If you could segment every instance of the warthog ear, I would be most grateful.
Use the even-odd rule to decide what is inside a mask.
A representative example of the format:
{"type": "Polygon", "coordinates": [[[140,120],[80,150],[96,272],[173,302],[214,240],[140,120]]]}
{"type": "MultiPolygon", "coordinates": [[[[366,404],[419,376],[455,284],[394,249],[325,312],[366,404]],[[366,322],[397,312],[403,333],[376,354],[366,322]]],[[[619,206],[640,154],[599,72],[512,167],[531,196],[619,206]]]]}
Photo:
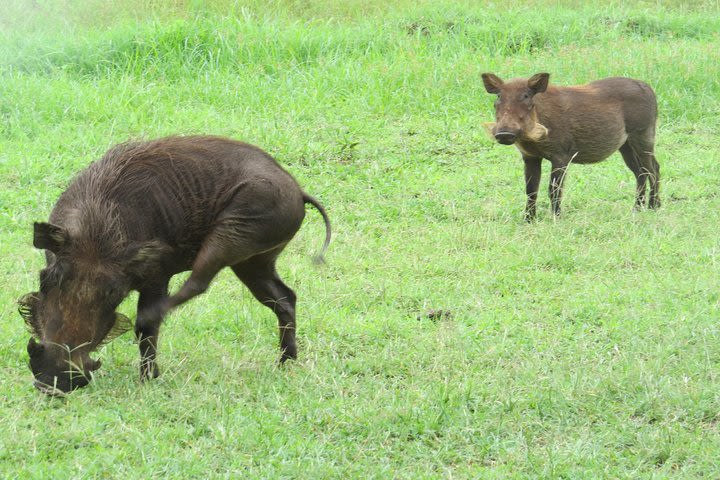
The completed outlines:
{"type": "Polygon", "coordinates": [[[145,242],[137,242],[130,245],[125,253],[125,266],[127,273],[137,278],[145,278],[149,275],[152,275],[161,265],[163,257],[172,251],[172,248],[164,242],[156,240],[145,242]]]}
{"type": "Polygon", "coordinates": [[[54,253],[56,253],[69,242],[69,236],[68,232],[65,228],[47,223],[39,222],[34,222],[34,235],[33,244],[36,248],[49,250],[54,253]]]}
{"type": "Polygon", "coordinates": [[[491,73],[483,73],[482,78],[485,88],[487,92],[493,94],[497,94],[500,92],[500,88],[504,83],[502,79],[495,75],[491,73]]]}
{"type": "Polygon", "coordinates": [[[547,88],[549,81],[550,73],[539,73],[532,76],[528,81],[528,86],[535,94],[545,92],[547,88]]]}
{"type": "Polygon", "coordinates": [[[40,325],[38,323],[36,315],[36,307],[38,300],[38,292],[33,292],[26,294],[17,300],[19,313],[24,320],[27,326],[29,331],[33,337],[40,339],[41,337],[40,325]]]}

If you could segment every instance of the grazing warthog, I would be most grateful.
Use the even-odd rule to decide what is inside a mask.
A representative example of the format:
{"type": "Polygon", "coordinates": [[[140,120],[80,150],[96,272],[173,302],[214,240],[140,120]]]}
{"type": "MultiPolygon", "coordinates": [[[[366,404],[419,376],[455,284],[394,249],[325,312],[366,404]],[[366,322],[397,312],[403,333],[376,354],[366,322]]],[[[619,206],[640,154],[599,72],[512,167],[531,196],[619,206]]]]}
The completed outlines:
{"type": "Polygon", "coordinates": [[[328,247],[331,235],[329,219],[320,203],[302,191],[294,179],[268,154],[254,146],[219,137],[189,136],[120,144],[107,152],[103,158],[82,171],[58,200],[47,223],[34,223],[34,247],[46,250],[46,266],[40,273],[40,291],[27,294],[20,301],[20,310],[33,335],[27,347],[36,387],[47,394],[60,394],[88,384],[100,363],[88,355],[101,344],[131,328],[129,319],[114,311],[132,289],[139,292],[135,329],[141,355],[140,374],[143,379],[157,376],[156,355],[159,327],[166,312],[204,292],[218,272],[228,265],[259,301],[274,311],[279,319],[281,362],[296,357],[295,326],[296,294],[280,280],[275,268],[276,258],[300,228],[305,214],[304,203],[313,204],[323,216],[327,232],[319,259],[328,247]],[[174,295],[168,295],[168,282],[174,274],[191,269],[190,277],[174,295]]]}
{"type": "Polygon", "coordinates": [[[603,79],[579,86],[563,87],[548,86],[549,73],[539,73],[528,79],[517,79],[505,82],[494,74],[486,73],[481,75],[487,92],[498,95],[495,103],[496,123],[490,124],[490,132],[499,143],[508,145],[515,144],[524,159],[527,200],[526,219],[531,220],[535,217],[542,158],[548,159],[552,165],[549,191],[553,212],[559,215],[563,180],[569,163],[589,164],[602,161],[618,150],[637,180],[636,207],[641,207],[645,204],[646,179],[650,182],[649,208],[654,209],[660,207],[659,190],[660,171],[654,153],[657,106],[655,94],[647,84],[637,80],[619,77],[603,79]]]}

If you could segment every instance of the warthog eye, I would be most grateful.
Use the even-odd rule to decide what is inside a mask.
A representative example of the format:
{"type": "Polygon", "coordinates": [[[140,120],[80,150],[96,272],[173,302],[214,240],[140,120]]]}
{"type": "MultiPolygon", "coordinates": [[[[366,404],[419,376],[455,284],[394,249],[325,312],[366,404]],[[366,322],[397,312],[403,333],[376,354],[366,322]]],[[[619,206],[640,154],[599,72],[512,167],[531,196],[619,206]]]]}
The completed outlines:
{"type": "Polygon", "coordinates": [[[117,281],[111,281],[106,284],[102,290],[103,295],[105,300],[111,303],[120,303],[123,299],[127,293],[127,291],[123,284],[117,281]]]}
{"type": "Polygon", "coordinates": [[[66,274],[67,268],[63,267],[58,261],[51,266],[46,267],[40,271],[40,291],[45,293],[52,288],[61,285],[66,274]]]}

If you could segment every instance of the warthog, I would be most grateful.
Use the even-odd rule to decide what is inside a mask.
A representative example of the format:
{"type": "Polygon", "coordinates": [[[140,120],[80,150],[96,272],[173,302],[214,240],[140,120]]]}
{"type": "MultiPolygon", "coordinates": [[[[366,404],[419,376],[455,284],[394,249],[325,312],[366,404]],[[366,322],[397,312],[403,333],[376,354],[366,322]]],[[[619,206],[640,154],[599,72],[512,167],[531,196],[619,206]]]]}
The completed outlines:
{"type": "Polygon", "coordinates": [[[654,153],[657,106],[655,94],[646,83],[633,79],[616,77],[603,79],[579,86],[563,87],[548,86],[549,73],[539,73],[528,79],[516,79],[506,82],[490,72],[481,75],[487,92],[498,95],[495,104],[496,122],[489,125],[491,133],[499,143],[508,145],[515,144],[524,159],[527,202],[525,214],[528,221],[535,217],[542,158],[547,159],[552,163],[549,191],[553,213],[559,214],[563,181],[569,163],[589,164],[602,161],[618,150],[637,180],[636,209],[645,204],[646,180],[650,182],[649,208],[654,209],[660,207],[659,190],[660,171],[654,153]]]}
{"type": "Polygon", "coordinates": [[[192,136],[119,144],[79,174],[55,204],[48,223],[34,223],[34,247],[46,250],[46,266],[40,273],[40,291],[27,294],[20,301],[20,310],[33,335],[27,346],[36,387],[47,394],[60,394],[88,384],[100,363],[88,355],[101,344],[132,327],[128,318],[114,311],[131,290],[139,291],[135,329],[141,355],[140,372],[142,379],[158,376],[156,357],[159,327],[164,316],[173,308],[204,292],[220,270],[228,265],[259,301],[274,311],[279,321],[281,361],[296,357],[295,324],[296,295],[280,278],[275,270],[276,259],[301,226],[305,214],[304,203],[310,203],[321,212],[327,231],[319,259],[327,248],[331,235],[329,219],[320,203],[302,191],[294,179],[272,157],[257,147],[220,137],[192,136]],[[174,274],[191,269],[190,276],[175,295],[168,295],[168,282],[174,274]]]}

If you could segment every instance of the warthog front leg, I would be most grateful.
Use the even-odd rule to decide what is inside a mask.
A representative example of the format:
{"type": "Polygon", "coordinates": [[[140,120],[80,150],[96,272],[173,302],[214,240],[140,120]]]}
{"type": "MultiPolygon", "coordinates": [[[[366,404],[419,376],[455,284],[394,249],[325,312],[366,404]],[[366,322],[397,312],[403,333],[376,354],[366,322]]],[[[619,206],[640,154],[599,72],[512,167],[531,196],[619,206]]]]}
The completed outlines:
{"type": "MultiPolygon", "coordinates": [[[[280,325],[281,361],[296,357],[295,332],[295,294],[286,286],[280,280],[275,271],[275,259],[289,241],[283,238],[282,232],[291,237],[294,232],[290,227],[285,228],[281,221],[276,220],[276,216],[284,212],[266,212],[266,219],[253,212],[247,217],[240,211],[227,213],[227,221],[216,226],[212,232],[206,236],[193,262],[191,274],[177,292],[169,296],[162,297],[147,309],[147,317],[157,321],[174,308],[206,291],[212,280],[223,267],[231,266],[240,279],[247,285],[258,300],[275,311],[280,325]]],[[[290,217],[287,221],[298,221],[290,217]]]]}
{"type": "Polygon", "coordinates": [[[542,159],[540,158],[522,156],[525,164],[524,172],[526,187],[527,203],[525,211],[525,220],[529,222],[535,219],[536,213],[536,206],[540,180],[541,174],[541,165],[542,159]]]}
{"type": "Polygon", "coordinates": [[[141,360],[140,361],[140,375],[143,380],[151,378],[156,378],[159,374],[159,370],[156,363],[158,334],[162,318],[160,312],[153,310],[152,306],[160,304],[163,299],[167,297],[167,281],[163,286],[158,286],[141,290],[138,302],[137,317],[135,327],[135,332],[139,347],[141,360]]]}

